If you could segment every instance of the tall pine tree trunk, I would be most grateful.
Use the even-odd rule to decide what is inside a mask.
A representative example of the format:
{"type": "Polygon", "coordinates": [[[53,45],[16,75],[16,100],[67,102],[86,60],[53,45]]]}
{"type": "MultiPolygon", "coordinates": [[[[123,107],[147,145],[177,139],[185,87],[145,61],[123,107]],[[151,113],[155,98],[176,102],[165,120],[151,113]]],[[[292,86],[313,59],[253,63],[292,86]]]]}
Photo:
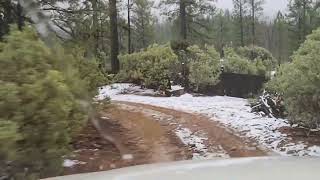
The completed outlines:
{"type": "Polygon", "coordinates": [[[4,34],[4,29],[5,23],[3,19],[1,17],[0,20],[0,41],[2,41],[2,38],[4,34]]]}
{"type": "Polygon", "coordinates": [[[97,56],[98,52],[99,44],[99,32],[98,23],[99,25],[98,20],[98,16],[97,1],[99,0],[91,0],[93,13],[92,22],[93,20],[92,27],[93,25],[92,29],[93,31],[92,44],[93,42],[92,53],[95,55],[93,56],[97,56]]]}
{"type": "Polygon", "coordinates": [[[224,39],[223,32],[224,28],[223,30],[224,26],[222,16],[221,14],[220,19],[220,26],[219,24],[220,28],[220,35],[219,42],[220,40],[219,44],[220,58],[224,58],[224,39]]]}
{"type": "Polygon", "coordinates": [[[303,19],[300,15],[298,18],[298,46],[297,46],[298,48],[300,43],[301,44],[302,43],[304,38],[303,32],[302,28],[303,29],[302,25],[303,27],[303,19]]]}
{"type": "Polygon", "coordinates": [[[142,23],[141,21],[142,25],[141,23],[142,27],[141,25],[142,31],[142,43],[144,49],[146,47],[146,43],[145,36],[146,36],[145,27],[144,19],[142,17],[142,23]]]}
{"type": "Polygon", "coordinates": [[[279,36],[280,34],[278,43],[279,45],[279,50],[278,50],[279,52],[278,63],[279,61],[278,65],[280,66],[282,64],[282,60],[283,54],[282,55],[283,51],[283,42],[282,38],[283,36],[281,28],[279,31],[280,32],[279,36]]]}
{"type": "Polygon", "coordinates": [[[240,29],[241,33],[240,31],[241,35],[241,46],[244,47],[244,32],[243,17],[243,4],[242,0],[240,0],[239,4],[240,8],[240,29]]]}
{"type": "Polygon", "coordinates": [[[23,8],[22,7],[20,3],[20,0],[19,0],[17,4],[17,19],[18,17],[17,21],[17,25],[19,30],[22,31],[24,24],[23,8]]]}
{"type": "Polygon", "coordinates": [[[252,15],[252,30],[251,28],[252,34],[252,46],[255,46],[255,0],[251,0],[252,15]]]}
{"type": "Polygon", "coordinates": [[[111,49],[110,56],[111,54],[111,63],[112,73],[116,73],[115,74],[119,72],[120,66],[118,57],[119,53],[119,42],[118,35],[117,16],[117,0],[109,0],[109,4],[110,28],[111,49]]]}
{"type": "Polygon", "coordinates": [[[9,33],[9,27],[10,29],[9,24],[10,24],[14,22],[13,19],[13,8],[10,0],[4,0],[4,2],[2,2],[3,6],[3,16],[4,14],[3,23],[3,33],[4,35],[8,33],[9,33]]]}
{"type": "Polygon", "coordinates": [[[307,4],[306,0],[303,0],[302,4],[303,12],[302,22],[303,20],[302,25],[303,30],[302,28],[302,30],[303,38],[302,38],[304,41],[307,35],[307,26],[306,28],[307,24],[306,21],[307,7],[305,6],[307,6],[306,2],[307,4]]]}
{"type": "Polygon", "coordinates": [[[185,0],[180,0],[180,13],[179,11],[180,15],[179,14],[180,18],[180,33],[182,40],[187,40],[187,21],[186,8],[186,4],[185,0]]]}
{"type": "Polygon", "coordinates": [[[128,25],[128,54],[131,54],[132,50],[131,49],[131,16],[130,18],[131,7],[130,0],[127,1],[128,5],[127,3],[128,6],[127,9],[128,13],[127,11],[128,17],[127,16],[128,25]]]}

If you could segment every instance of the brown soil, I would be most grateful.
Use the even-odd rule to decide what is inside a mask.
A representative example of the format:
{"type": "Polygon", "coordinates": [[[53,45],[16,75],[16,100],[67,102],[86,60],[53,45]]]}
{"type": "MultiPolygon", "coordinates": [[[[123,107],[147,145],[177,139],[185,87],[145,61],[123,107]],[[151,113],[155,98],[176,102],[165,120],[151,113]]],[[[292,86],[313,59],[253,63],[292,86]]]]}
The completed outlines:
{"type": "Polygon", "coordinates": [[[279,129],[279,131],[282,133],[287,134],[287,136],[291,138],[290,142],[297,143],[303,141],[301,142],[306,142],[304,143],[311,146],[316,145],[320,145],[320,131],[314,132],[309,132],[309,130],[303,128],[293,127],[284,127],[279,129]]]}
{"type": "MultiPolygon", "coordinates": [[[[209,139],[205,142],[207,147],[221,145],[222,147],[227,153],[231,157],[245,157],[264,156],[268,154],[257,147],[256,148],[257,144],[248,139],[244,139],[236,135],[232,130],[222,126],[221,124],[215,121],[211,120],[206,117],[200,115],[182,112],[160,107],[153,106],[141,104],[124,102],[117,102],[123,105],[123,103],[146,109],[151,109],[174,117],[173,120],[176,125],[174,126],[181,125],[189,129],[194,133],[200,133],[205,134],[209,139]]],[[[169,128],[175,128],[172,123],[168,126],[172,126],[169,128]]]]}
{"type": "Polygon", "coordinates": [[[140,104],[124,102],[114,102],[113,106],[104,109],[100,112],[98,121],[100,126],[100,132],[90,124],[72,144],[76,151],[73,154],[69,159],[78,160],[85,163],[66,168],[64,174],[74,174],[79,173],[101,171],[130,166],[134,165],[173,161],[192,159],[192,154],[197,152],[194,147],[183,144],[180,139],[176,136],[175,131],[178,128],[188,128],[194,134],[201,134],[208,138],[204,142],[209,152],[213,153],[218,147],[222,147],[225,152],[231,157],[241,157],[264,156],[268,153],[258,148],[256,144],[248,139],[241,138],[231,131],[220,124],[205,117],[198,115],[186,113],[164,108],[140,104]],[[123,160],[120,156],[125,154],[132,154],[134,159],[128,160],[123,160]],[[113,138],[113,143],[106,140],[105,135],[113,138]]]}

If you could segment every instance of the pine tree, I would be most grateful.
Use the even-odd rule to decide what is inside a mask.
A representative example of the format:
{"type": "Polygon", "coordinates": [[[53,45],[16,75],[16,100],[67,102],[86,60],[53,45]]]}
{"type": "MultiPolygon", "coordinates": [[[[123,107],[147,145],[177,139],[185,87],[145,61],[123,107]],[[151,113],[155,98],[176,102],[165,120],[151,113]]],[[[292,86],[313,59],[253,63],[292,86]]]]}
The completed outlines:
{"type": "Polygon", "coordinates": [[[264,0],[247,0],[246,2],[249,7],[250,11],[251,23],[251,42],[253,46],[256,44],[256,22],[258,18],[263,10],[263,9],[262,5],[264,4],[264,0]]]}
{"type": "Polygon", "coordinates": [[[132,51],[132,47],[131,42],[132,38],[131,33],[131,12],[133,4],[131,1],[132,0],[127,0],[127,16],[128,32],[128,53],[129,55],[132,51]]]}
{"type": "Polygon", "coordinates": [[[279,65],[285,62],[288,58],[288,29],[287,24],[285,18],[281,12],[279,11],[275,20],[274,21],[275,34],[274,45],[275,55],[278,61],[278,63],[279,65]]]}
{"type": "Polygon", "coordinates": [[[229,45],[232,41],[234,37],[232,30],[232,21],[231,16],[228,10],[222,11],[224,10],[219,10],[219,12],[210,20],[213,21],[214,31],[215,33],[214,38],[215,38],[214,42],[219,52],[221,57],[225,56],[223,50],[225,46],[229,45]]]}
{"type": "Polygon", "coordinates": [[[215,10],[215,6],[213,4],[215,0],[177,0],[179,1],[173,0],[166,0],[161,2],[163,7],[164,6],[170,5],[171,7],[167,9],[164,14],[168,16],[172,20],[178,20],[179,24],[180,39],[185,40],[190,39],[195,36],[198,37],[204,37],[209,38],[205,35],[208,33],[204,33],[200,30],[209,30],[205,16],[214,15],[215,10]],[[172,10],[172,7],[177,7],[177,8],[172,10]]]}
{"type": "Polygon", "coordinates": [[[154,18],[151,12],[151,7],[153,6],[153,2],[152,2],[148,0],[135,0],[133,7],[133,13],[132,22],[134,27],[135,37],[135,46],[137,49],[146,48],[152,41],[154,33],[153,34],[154,24],[154,18]]]}
{"type": "Polygon", "coordinates": [[[23,8],[19,0],[17,2],[16,8],[17,18],[17,25],[19,30],[22,31],[22,29],[24,25],[24,15],[23,8]]]}
{"type": "Polygon", "coordinates": [[[109,0],[109,7],[110,25],[110,34],[111,46],[110,50],[111,62],[111,68],[113,73],[118,73],[120,66],[118,57],[119,53],[119,49],[118,24],[117,4],[117,0],[109,0]]]}
{"type": "Polygon", "coordinates": [[[86,103],[89,98],[88,87],[85,86],[86,82],[80,78],[78,69],[76,68],[77,60],[73,55],[68,54],[61,48],[49,49],[45,45],[38,37],[36,32],[29,28],[25,28],[23,32],[17,31],[12,31],[10,35],[6,38],[6,42],[1,44],[0,57],[0,97],[0,156],[1,160],[0,165],[1,171],[5,170],[5,174],[9,175],[8,179],[40,179],[38,177],[58,175],[62,167],[62,156],[68,153],[69,145],[71,138],[77,134],[88,118],[86,103]],[[8,154],[7,150],[12,150],[12,155],[8,154]]]}
{"type": "Polygon", "coordinates": [[[296,124],[310,129],[319,128],[320,118],[320,106],[319,102],[320,98],[320,79],[319,75],[320,63],[320,29],[318,29],[313,31],[313,33],[307,36],[306,40],[294,54],[292,57],[292,63],[283,64],[277,74],[277,76],[268,83],[268,88],[278,93],[283,95],[284,101],[289,115],[288,119],[291,124],[296,124]]]}
{"type": "MultiPolygon", "coordinates": [[[[240,44],[242,47],[245,46],[244,39],[245,33],[244,35],[245,18],[247,11],[247,7],[245,5],[245,0],[233,0],[234,7],[234,11],[233,11],[236,23],[240,30],[240,44]]],[[[237,33],[239,33],[238,31],[237,33]]]]}
{"type": "Polygon", "coordinates": [[[305,40],[306,36],[307,35],[311,33],[312,29],[311,21],[309,21],[313,18],[311,17],[313,9],[313,5],[315,5],[312,0],[291,0],[288,5],[289,12],[287,16],[288,20],[289,20],[290,36],[291,41],[290,43],[291,47],[290,48],[292,52],[296,50],[299,46],[305,40]]]}

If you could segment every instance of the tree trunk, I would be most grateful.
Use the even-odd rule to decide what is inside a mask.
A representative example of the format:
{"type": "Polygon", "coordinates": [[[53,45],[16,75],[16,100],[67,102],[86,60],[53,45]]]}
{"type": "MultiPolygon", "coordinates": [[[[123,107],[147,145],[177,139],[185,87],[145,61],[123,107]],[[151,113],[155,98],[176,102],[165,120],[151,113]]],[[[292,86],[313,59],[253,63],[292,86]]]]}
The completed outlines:
{"type": "Polygon", "coordinates": [[[298,42],[299,44],[303,42],[303,35],[302,31],[303,27],[302,28],[303,24],[303,21],[301,17],[299,15],[298,20],[298,42]]]}
{"type": "Polygon", "coordinates": [[[4,14],[3,23],[4,26],[2,27],[3,29],[3,33],[4,35],[8,33],[9,31],[9,24],[13,23],[13,17],[12,10],[13,8],[10,0],[5,0],[3,3],[3,9],[4,13],[2,14],[4,14]]]}
{"type": "Polygon", "coordinates": [[[131,19],[130,15],[131,7],[130,0],[127,1],[128,4],[126,5],[128,5],[127,9],[128,17],[127,22],[128,20],[128,54],[131,54],[132,50],[131,49],[131,19]]]}
{"type": "Polygon", "coordinates": [[[251,0],[251,4],[252,8],[251,6],[252,10],[252,46],[255,46],[255,0],[251,0]]]}
{"type": "Polygon", "coordinates": [[[240,24],[241,38],[241,46],[244,47],[244,32],[243,17],[243,4],[242,0],[239,1],[240,11],[240,24]]]}
{"type": "Polygon", "coordinates": [[[120,66],[118,58],[119,52],[119,42],[118,35],[117,16],[117,0],[109,0],[109,4],[110,22],[110,27],[111,49],[110,55],[111,53],[111,63],[112,73],[116,73],[115,74],[119,72],[120,66]]]}
{"type": "Polygon", "coordinates": [[[186,8],[186,4],[185,0],[180,0],[180,16],[179,14],[180,18],[180,33],[182,40],[187,40],[187,25],[186,8]]]}
{"type": "Polygon", "coordinates": [[[220,46],[219,44],[220,52],[220,58],[224,58],[224,49],[223,51],[224,47],[224,41],[223,30],[224,26],[222,16],[221,14],[220,19],[220,37],[219,39],[220,43],[219,41],[220,46]]]}
{"type": "Polygon", "coordinates": [[[0,18],[0,41],[2,41],[4,33],[4,28],[5,24],[2,18],[0,18]]]}
{"type": "Polygon", "coordinates": [[[284,35],[283,33],[282,24],[280,24],[278,28],[278,64],[279,66],[282,64],[282,60],[283,54],[282,56],[283,50],[283,39],[282,39],[284,35]]]}
{"type": "Polygon", "coordinates": [[[17,25],[19,30],[22,31],[24,24],[23,8],[22,7],[20,3],[20,0],[18,0],[17,7],[17,18],[18,16],[17,25]]]}
{"type": "Polygon", "coordinates": [[[307,4],[306,0],[303,0],[302,4],[303,8],[302,6],[303,10],[303,15],[302,22],[303,20],[302,25],[302,34],[303,32],[302,37],[303,35],[302,39],[304,40],[307,34],[306,29],[307,29],[306,25],[307,27],[306,20],[306,12],[307,14],[306,10],[307,12],[306,6],[307,6],[306,2],[307,4]]]}
{"type": "Polygon", "coordinates": [[[97,1],[99,0],[91,0],[93,13],[93,17],[92,15],[93,20],[92,20],[93,22],[92,27],[93,31],[92,40],[93,46],[92,53],[95,55],[93,56],[97,56],[98,52],[99,44],[99,35],[98,20],[98,16],[97,1]]]}
{"type": "Polygon", "coordinates": [[[145,30],[145,25],[143,17],[142,20],[142,25],[141,23],[142,27],[141,25],[142,29],[142,43],[144,49],[146,46],[145,33],[146,35],[145,30]]]}

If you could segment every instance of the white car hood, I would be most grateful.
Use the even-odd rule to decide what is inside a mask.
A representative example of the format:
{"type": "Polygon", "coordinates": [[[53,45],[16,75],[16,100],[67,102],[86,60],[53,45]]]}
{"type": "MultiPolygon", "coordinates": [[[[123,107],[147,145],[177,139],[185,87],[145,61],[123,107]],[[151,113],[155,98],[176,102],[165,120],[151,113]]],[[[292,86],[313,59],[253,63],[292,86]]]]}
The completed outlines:
{"type": "Polygon", "coordinates": [[[159,164],[145,165],[119,169],[110,171],[75,175],[60,177],[50,178],[46,180],[196,180],[273,180],[297,180],[320,179],[320,158],[310,158],[266,157],[258,158],[221,159],[216,160],[200,161],[186,161],[163,164],[159,164]]]}

